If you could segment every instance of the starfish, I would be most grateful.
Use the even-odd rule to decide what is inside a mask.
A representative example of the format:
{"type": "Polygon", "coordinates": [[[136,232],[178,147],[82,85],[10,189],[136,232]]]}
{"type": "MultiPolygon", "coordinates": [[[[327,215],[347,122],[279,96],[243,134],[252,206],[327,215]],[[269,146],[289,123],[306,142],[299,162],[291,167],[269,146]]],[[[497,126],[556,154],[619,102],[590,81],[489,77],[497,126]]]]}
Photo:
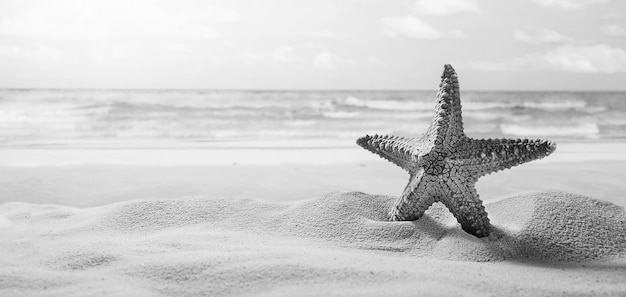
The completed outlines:
{"type": "Polygon", "coordinates": [[[478,237],[488,236],[490,231],[490,222],[484,207],[475,188],[475,184],[479,177],[547,156],[556,150],[556,144],[552,141],[536,139],[475,139],[467,137],[464,132],[462,119],[459,86],[456,72],[451,65],[446,64],[441,78],[433,119],[425,134],[418,138],[414,138],[383,135],[366,136],[358,139],[357,144],[402,168],[410,174],[409,182],[389,213],[390,221],[406,221],[419,219],[434,202],[442,202],[456,218],[464,231],[478,237]]]}

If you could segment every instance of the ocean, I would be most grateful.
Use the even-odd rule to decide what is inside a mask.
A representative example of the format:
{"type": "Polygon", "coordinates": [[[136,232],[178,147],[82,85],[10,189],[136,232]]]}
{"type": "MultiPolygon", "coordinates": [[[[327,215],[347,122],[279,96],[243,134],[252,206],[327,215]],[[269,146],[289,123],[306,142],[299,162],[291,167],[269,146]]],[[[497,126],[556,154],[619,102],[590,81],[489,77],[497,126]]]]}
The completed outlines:
{"type": "MultiPolygon", "coordinates": [[[[313,91],[169,90],[95,90],[73,89],[1,89],[0,94],[0,146],[31,146],[80,145],[114,147],[137,143],[149,148],[152,143],[211,144],[226,142],[291,143],[305,140],[320,146],[342,143],[352,145],[355,139],[366,134],[391,134],[416,137],[425,131],[433,115],[436,90],[419,91],[313,91]]],[[[599,141],[624,141],[626,137],[626,92],[572,92],[550,91],[523,92],[509,91],[462,91],[464,127],[467,135],[476,138],[544,138],[560,141],[582,142],[599,141]]]]}

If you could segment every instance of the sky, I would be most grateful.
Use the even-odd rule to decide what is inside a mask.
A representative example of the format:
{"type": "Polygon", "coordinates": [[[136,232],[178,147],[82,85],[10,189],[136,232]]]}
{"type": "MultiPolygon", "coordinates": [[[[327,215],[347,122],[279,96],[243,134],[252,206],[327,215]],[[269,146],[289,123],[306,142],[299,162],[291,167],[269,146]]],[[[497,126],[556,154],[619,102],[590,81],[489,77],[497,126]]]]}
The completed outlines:
{"type": "Polygon", "coordinates": [[[444,63],[450,63],[457,70],[462,88],[476,90],[626,90],[626,0],[265,0],[1,0],[0,5],[0,88],[132,88],[259,89],[436,89],[444,63]]]}

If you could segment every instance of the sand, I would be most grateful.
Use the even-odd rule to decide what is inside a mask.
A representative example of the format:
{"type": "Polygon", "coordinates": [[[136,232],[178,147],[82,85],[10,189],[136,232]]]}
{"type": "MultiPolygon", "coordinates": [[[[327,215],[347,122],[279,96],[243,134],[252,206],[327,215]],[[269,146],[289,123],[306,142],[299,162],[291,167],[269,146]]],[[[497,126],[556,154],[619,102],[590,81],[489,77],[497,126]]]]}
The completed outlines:
{"type": "MultiPolygon", "coordinates": [[[[316,148],[310,143],[289,143],[292,149],[263,147],[259,144],[249,144],[260,148],[241,148],[242,144],[217,143],[197,149],[171,147],[167,149],[30,148],[26,147],[0,149],[0,204],[11,201],[89,207],[136,199],[160,199],[196,195],[234,199],[245,198],[263,199],[274,202],[305,200],[335,191],[356,191],[394,196],[399,195],[409,179],[406,172],[359,147],[352,141],[346,141],[334,148],[316,148]],[[226,145],[235,147],[226,150],[226,145]]],[[[480,178],[477,184],[478,193],[485,202],[495,202],[519,193],[555,190],[577,193],[626,207],[626,194],[623,183],[626,173],[626,143],[559,143],[557,152],[548,157],[480,178]]]]}
{"type": "Polygon", "coordinates": [[[626,215],[623,207],[584,196],[557,191],[550,191],[510,197],[486,206],[494,227],[493,234],[481,240],[463,232],[449,212],[438,203],[430,208],[426,216],[416,222],[389,222],[384,219],[394,197],[353,192],[337,192],[307,200],[292,202],[272,202],[250,199],[217,199],[213,197],[195,197],[164,200],[133,200],[89,208],[10,202],[0,206],[0,296],[372,296],[622,296],[626,295],[626,215]]]}
{"type": "Polygon", "coordinates": [[[0,252],[0,296],[460,296],[626,296],[625,214],[626,198],[623,181],[626,176],[626,143],[560,143],[555,155],[481,178],[476,186],[495,227],[492,236],[480,240],[463,232],[446,209],[436,204],[417,222],[385,222],[385,212],[409,179],[405,172],[348,142],[329,148],[306,142],[282,147],[225,143],[179,147],[165,142],[161,147],[94,148],[59,146],[0,148],[0,252]]]}

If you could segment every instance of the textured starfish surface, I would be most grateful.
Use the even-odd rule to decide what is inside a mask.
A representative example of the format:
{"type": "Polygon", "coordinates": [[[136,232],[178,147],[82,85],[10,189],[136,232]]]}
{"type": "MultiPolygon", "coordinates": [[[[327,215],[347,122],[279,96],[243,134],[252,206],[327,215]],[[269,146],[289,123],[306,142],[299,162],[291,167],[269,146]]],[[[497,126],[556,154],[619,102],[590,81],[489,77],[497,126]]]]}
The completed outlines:
{"type": "Polygon", "coordinates": [[[478,237],[489,236],[490,224],[487,214],[475,188],[475,184],[479,177],[547,156],[556,149],[556,143],[547,140],[511,139],[473,139],[465,136],[462,119],[459,86],[456,71],[449,65],[445,65],[439,90],[433,119],[425,134],[418,138],[413,138],[383,135],[366,136],[357,140],[357,144],[404,169],[410,174],[410,180],[403,192],[390,211],[390,220],[418,220],[434,202],[442,202],[455,217],[465,231],[478,237]]]}

